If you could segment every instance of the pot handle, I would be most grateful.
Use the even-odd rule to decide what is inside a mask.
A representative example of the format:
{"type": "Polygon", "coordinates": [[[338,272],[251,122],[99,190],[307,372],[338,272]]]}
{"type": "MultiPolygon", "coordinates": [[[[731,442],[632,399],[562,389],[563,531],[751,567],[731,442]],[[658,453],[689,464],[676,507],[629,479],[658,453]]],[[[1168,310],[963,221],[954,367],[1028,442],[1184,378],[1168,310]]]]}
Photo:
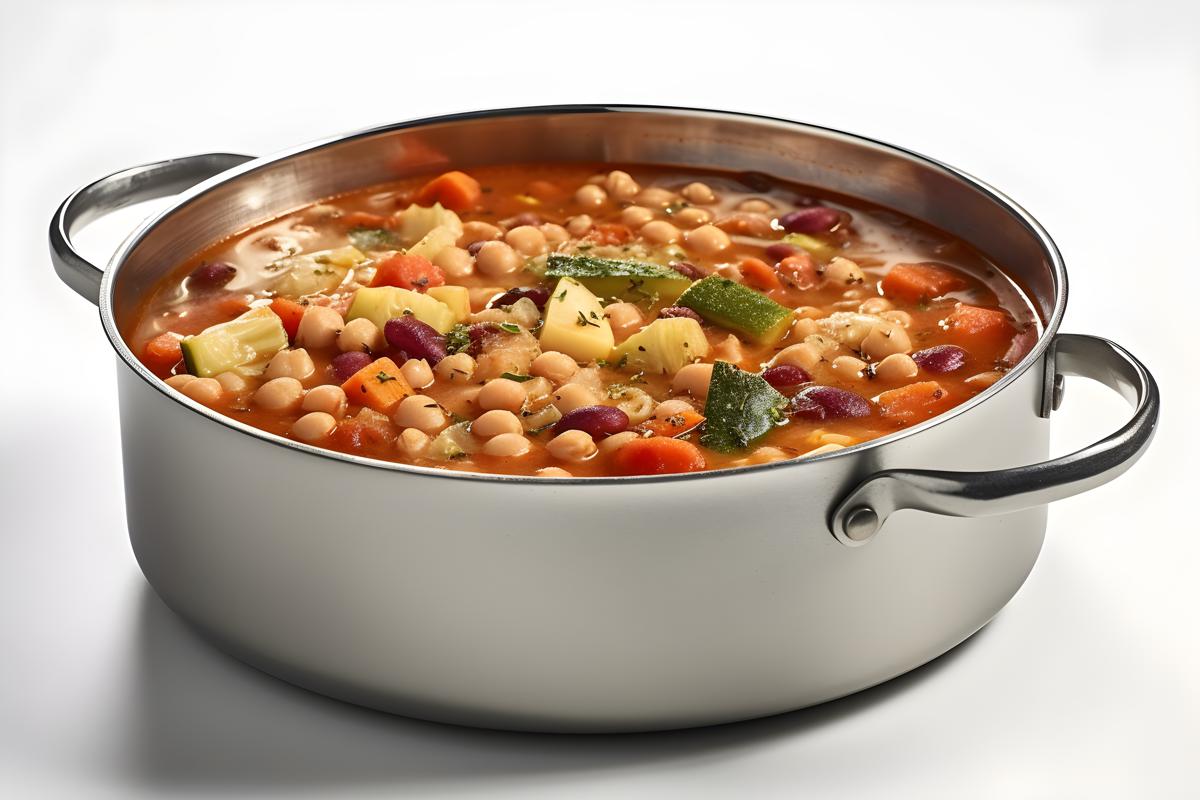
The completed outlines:
{"type": "Polygon", "coordinates": [[[131,167],[101,178],[75,191],[64,200],[53,216],[49,232],[51,261],[60,279],[76,292],[94,304],[99,303],[99,289],[103,270],[85,259],[74,247],[71,238],[80,228],[109,213],[133,204],[178,193],[222,172],[251,160],[252,156],[224,153],[214,153],[183,157],[131,167]]]}
{"type": "Polygon", "coordinates": [[[830,521],[831,532],[843,544],[856,547],[872,539],[893,512],[903,509],[914,509],[943,515],[969,517],[1009,513],[1072,496],[1108,482],[1130,468],[1146,450],[1154,434],[1160,407],[1159,391],[1154,380],[1143,364],[1121,346],[1102,338],[1076,334],[1057,334],[1047,356],[1047,386],[1057,387],[1063,375],[1086,377],[1104,384],[1125,397],[1135,409],[1131,419],[1115,433],[1074,453],[1040,463],[995,471],[965,472],[891,469],[872,474],[838,504],[830,521]]]}

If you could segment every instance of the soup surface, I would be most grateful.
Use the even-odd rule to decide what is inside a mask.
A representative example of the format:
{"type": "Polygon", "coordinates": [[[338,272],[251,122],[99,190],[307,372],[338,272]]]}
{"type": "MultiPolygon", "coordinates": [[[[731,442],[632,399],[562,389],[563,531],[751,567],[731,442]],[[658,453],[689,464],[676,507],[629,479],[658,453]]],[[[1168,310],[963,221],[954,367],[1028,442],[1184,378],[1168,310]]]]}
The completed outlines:
{"type": "Polygon", "coordinates": [[[553,477],[658,474],[750,465],[825,453],[920,423],[987,389],[1031,349],[1040,324],[1023,295],[996,267],[965,243],[898,214],[759,175],[688,171],[645,166],[522,165],[488,167],[399,182],[325,200],[213,245],[180,265],[148,296],[129,340],[150,370],[191,399],[255,427],[317,446],[390,461],[458,470],[553,477]]]}

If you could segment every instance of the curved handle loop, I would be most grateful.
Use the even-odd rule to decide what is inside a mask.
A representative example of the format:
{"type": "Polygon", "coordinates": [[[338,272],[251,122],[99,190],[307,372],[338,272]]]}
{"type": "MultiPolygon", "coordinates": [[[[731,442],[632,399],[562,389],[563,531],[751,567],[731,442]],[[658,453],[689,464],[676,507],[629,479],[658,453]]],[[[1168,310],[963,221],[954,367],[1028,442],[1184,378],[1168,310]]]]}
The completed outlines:
{"type": "Polygon", "coordinates": [[[49,233],[51,260],[60,279],[76,292],[94,304],[99,303],[99,290],[103,270],[87,260],[75,249],[71,238],[80,228],[109,213],[136,203],[176,194],[226,170],[252,160],[251,156],[222,153],[189,156],[137,166],[108,175],[75,191],[64,200],[53,216],[49,233]]]}
{"type": "Polygon", "coordinates": [[[1007,513],[1045,504],[1090,490],[1122,474],[1139,459],[1153,439],[1160,408],[1159,390],[1152,376],[1139,361],[1121,346],[1100,337],[1059,333],[1050,347],[1047,369],[1058,375],[1080,376],[1096,380],[1123,395],[1135,407],[1131,420],[1111,435],[1072,454],[1033,465],[993,471],[967,472],[892,469],[882,471],[867,478],[836,507],[830,522],[832,534],[845,545],[859,546],[871,539],[893,512],[902,509],[915,509],[943,515],[970,517],[1007,513]]]}

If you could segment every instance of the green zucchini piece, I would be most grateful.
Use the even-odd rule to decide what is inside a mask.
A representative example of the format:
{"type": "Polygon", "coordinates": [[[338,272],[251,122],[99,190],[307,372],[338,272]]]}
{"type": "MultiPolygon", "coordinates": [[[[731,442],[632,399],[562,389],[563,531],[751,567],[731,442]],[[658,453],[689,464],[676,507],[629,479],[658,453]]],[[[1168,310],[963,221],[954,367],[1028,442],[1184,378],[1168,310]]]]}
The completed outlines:
{"type": "Polygon", "coordinates": [[[228,371],[234,371],[244,375],[259,375],[273,356],[288,345],[288,338],[280,318],[269,307],[259,307],[246,312],[233,320],[210,327],[199,334],[183,338],[181,344],[184,360],[189,373],[201,377],[210,377],[228,371]]]}
{"type": "Polygon", "coordinates": [[[674,270],[655,263],[594,257],[575,254],[552,253],[547,259],[545,273],[547,277],[570,277],[581,283],[599,297],[610,297],[641,304],[665,304],[673,302],[690,284],[689,278],[674,270]]]}
{"type": "Polygon", "coordinates": [[[707,321],[740,334],[758,343],[770,345],[779,341],[788,331],[792,323],[792,310],[781,305],[760,292],[723,277],[713,275],[702,279],[691,285],[676,301],[677,305],[691,308],[707,321]]]}
{"type": "Polygon", "coordinates": [[[799,233],[789,233],[784,236],[782,241],[802,248],[821,261],[827,261],[837,254],[837,249],[822,240],[810,235],[799,233]]]}
{"type": "Polygon", "coordinates": [[[702,445],[718,452],[729,453],[744,449],[775,427],[784,417],[783,410],[789,401],[759,375],[747,372],[728,362],[715,361],[704,412],[706,419],[700,441],[702,445]]]}

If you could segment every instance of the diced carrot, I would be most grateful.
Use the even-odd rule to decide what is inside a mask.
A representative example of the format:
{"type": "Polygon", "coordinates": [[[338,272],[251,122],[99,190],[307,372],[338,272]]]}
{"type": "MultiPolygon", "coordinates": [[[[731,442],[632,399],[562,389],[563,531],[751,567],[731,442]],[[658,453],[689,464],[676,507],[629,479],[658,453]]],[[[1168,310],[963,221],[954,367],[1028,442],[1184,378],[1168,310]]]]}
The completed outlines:
{"type": "Polygon", "coordinates": [[[706,461],[699,448],[686,440],[656,436],[648,438],[636,439],[629,442],[616,451],[613,457],[613,467],[618,473],[626,475],[648,475],[691,472],[705,469],[706,461]]]}
{"type": "Polygon", "coordinates": [[[382,215],[360,211],[354,211],[344,215],[338,220],[344,228],[348,229],[359,228],[385,228],[390,218],[382,215]]]}
{"type": "Polygon", "coordinates": [[[1000,309],[991,309],[959,303],[945,321],[947,332],[951,339],[964,346],[1002,348],[1009,344],[1016,331],[1006,312],[1000,309]]]}
{"type": "Polygon", "coordinates": [[[881,282],[881,288],[886,296],[911,302],[919,302],[943,295],[949,292],[963,289],[969,286],[965,278],[951,268],[942,265],[927,263],[905,263],[894,265],[881,282]]]}
{"type": "Polygon", "coordinates": [[[294,339],[297,333],[300,322],[306,310],[306,306],[284,297],[276,297],[270,304],[271,309],[281,320],[286,333],[290,340],[294,339]]]}
{"type": "Polygon", "coordinates": [[[911,384],[881,393],[877,399],[882,416],[906,425],[934,416],[955,405],[948,392],[935,381],[929,381],[911,384]]]}
{"type": "Polygon", "coordinates": [[[416,202],[424,207],[439,203],[446,208],[455,211],[469,210],[477,205],[482,195],[482,188],[476,179],[460,171],[451,171],[442,174],[425,184],[416,194],[416,202]]]}
{"type": "Polygon", "coordinates": [[[651,432],[656,436],[673,437],[683,434],[695,428],[705,420],[704,416],[694,411],[686,411],[668,416],[661,418],[654,416],[644,422],[640,427],[651,432]]]}
{"type": "Polygon", "coordinates": [[[782,284],[779,277],[774,268],[758,258],[745,258],[740,263],[740,270],[746,284],[751,287],[765,291],[782,288],[782,284]]]}
{"type": "Polygon", "coordinates": [[[382,357],[365,366],[341,385],[350,402],[362,405],[384,414],[390,415],[404,398],[415,393],[404,377],[399,368],[390,358],[382,357]]]}
{"type": "Polygon", "coordinates": [[[332,436],[334,443],[344,449],[357,449],[385,443],[395,438],[395,428],[389,418],[370,409],[363,409],[355,417],[346,419],[340,421],[332,436]]]}
{"type": "Polygon", "coordinates": [[[633,232],[628,226],[617,223],[597,223],[585,238],[599,245],[620,245],[629,242],[633,237],[633,232]]]}
{"type": "Polygon", "coordinates": [[[816,262],[812,255],[807,253],[801,253],[781,259],[777,269],[783,281],[796,289],[805,290],[813,288],[818,284],[818,271],[816,262]]]}
{"type": "Polygon", "coordinates": [[[420,255],[398,254],[381,262],[370,285],[374,287],[385,286],[393,286],[423,292],[432,287],[445,285],[445,275],[441,268],[434,265],[426,258],[420,255]]]}
{"type": "Polygon", "coordinates": [[[160,376],[167,374],[183,357],[180,343],[182,336],[173,332],[166,332],[149,340],[143,348],[142,361],[151,371],[160,376]]]}

